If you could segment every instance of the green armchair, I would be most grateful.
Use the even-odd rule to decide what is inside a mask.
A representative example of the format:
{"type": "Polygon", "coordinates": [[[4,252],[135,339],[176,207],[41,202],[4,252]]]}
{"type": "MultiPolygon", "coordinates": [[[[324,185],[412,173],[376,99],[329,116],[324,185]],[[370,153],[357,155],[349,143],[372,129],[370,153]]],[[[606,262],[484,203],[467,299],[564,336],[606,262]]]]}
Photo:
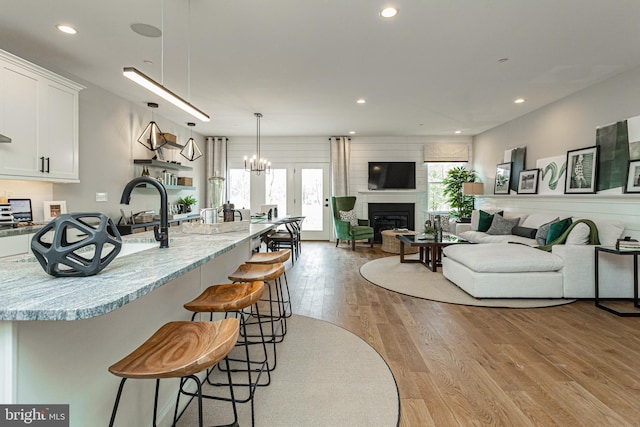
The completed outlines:
{"type": "Polygon", "coordinates": [[[373,242],[374,232],[373,228],[369,226],[369,220],[365,219],[357,219],[358,226],[352,225],[350,221],[341,220],[340,211],[353,211],[356,201],[356,197],[352,196],[347,196],[343,197],[331,197],[331,203],[333,215],[333,219],[336,236],[336,248],[341,240],[352,242],[352,250],[355,250],[355,244],[356,240],[364,240],[368,239],[372,248],[373,242]]]}

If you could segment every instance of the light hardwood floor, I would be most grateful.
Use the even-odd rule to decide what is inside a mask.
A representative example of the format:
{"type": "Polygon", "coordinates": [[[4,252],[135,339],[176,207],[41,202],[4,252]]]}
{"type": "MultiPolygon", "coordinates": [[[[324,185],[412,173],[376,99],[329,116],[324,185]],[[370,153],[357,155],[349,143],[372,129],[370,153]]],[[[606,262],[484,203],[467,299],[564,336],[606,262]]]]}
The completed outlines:
{"type": "Polygon", "coordinates": [[[360,276],[359,267],[370,260],[389,255],[380,251],[380,244],[373,247],[359,246],[354,253],[346,244],[339,247],[327,242],[304,242],[301,256],[288,274],[295,313],[332,322],[360,336],[376,349],[390,365],[397,382],[401,399],[401,426],[640,426],[640,318],[621,318],[594,307],[593,301],[582,301],[559,307],[531,309],[505,309],[459,306],[404,296],[373,285],[360,276]]]}

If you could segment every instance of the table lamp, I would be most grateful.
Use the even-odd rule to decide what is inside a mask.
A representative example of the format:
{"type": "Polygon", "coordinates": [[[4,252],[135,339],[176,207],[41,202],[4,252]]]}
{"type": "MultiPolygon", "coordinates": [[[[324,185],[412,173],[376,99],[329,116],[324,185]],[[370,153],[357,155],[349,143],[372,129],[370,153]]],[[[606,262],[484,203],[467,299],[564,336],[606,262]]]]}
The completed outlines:
{"type": "Polygon", "coordinates": [[[475,182],[467,182],[463,184],[462,192],[464,196],[472,196],[472,206],[475,210],[475,196],[481,195],[485,194],[484,193],[483,183],[475,182]]]}

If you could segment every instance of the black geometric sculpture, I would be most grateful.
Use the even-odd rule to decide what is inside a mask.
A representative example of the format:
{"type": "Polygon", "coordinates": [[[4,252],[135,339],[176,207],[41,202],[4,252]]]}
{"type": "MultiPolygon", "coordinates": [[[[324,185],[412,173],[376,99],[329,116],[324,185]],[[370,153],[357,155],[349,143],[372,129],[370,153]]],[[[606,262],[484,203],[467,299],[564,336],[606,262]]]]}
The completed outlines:
{"type": "Polygon", "coordinates": [[[50,222],[34,235],[31,242],[31,249],[45,272],[53,276],[62,277],[74,277],[95,275],[107,266],[117,255],[121,251],[122,241],[121,236],[112,220],[102,213],[74,213],[61,215],[50,222]]]}

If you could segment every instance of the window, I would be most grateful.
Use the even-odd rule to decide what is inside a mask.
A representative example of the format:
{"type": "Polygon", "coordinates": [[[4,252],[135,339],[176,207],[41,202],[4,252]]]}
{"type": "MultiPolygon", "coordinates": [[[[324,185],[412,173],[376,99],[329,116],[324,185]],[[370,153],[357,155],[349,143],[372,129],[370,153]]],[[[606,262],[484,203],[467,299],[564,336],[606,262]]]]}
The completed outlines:
{"type": "Polygon", "coordinates": [[[427,163],[427,206],[429,212],[435,212],[448,213],[450,209],[449,203],[444,195],[444,185],[442,182],[447,175],[448,171],[454,167],[465,166],[467,162],[458,162],[454,163],[427,163]]]}
{"type": "Polygon", "coordinates": [[[287,169],[272,169],[271,173],[265,175],[265,204],[275,204],[278,208],[278,216],[286,215],[287,211],[287,169]]]}
{"type": "Polygon", "coordinates": [[[248,173],[243,169],[229,169],[229,195],[228,200],[238,208],[245,208],[250,209],[250,173],[248,173]]]}

